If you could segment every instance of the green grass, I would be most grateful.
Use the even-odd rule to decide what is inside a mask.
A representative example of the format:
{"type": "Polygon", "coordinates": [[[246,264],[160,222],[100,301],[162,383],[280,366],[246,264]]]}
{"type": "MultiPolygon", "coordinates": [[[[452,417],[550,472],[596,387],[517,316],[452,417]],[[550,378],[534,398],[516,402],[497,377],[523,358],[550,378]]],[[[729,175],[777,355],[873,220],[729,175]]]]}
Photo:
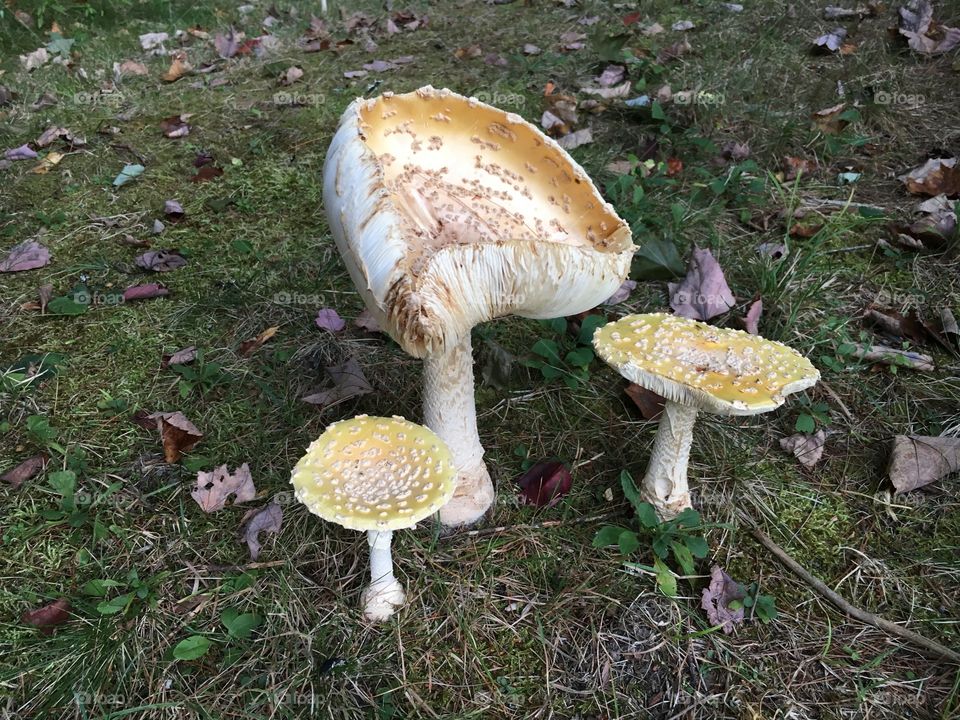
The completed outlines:
{"type": "MultiPolygon", "coordinates": [[[[363,310],[327,231],[320,195],[320,170],[338,117],[354,96],[427,84],[512,100],[510,108],[536,123],[547,81],[571,94],[604,67],[592,42],[578,53],[557,52],[561,32],[624,33],[620,11],[598,2],[573,10],[554,5],[416,4],[431,20],[425,29],[376,39],[380,49],[303,54],[294,44],[319,4],[294,3],[274,31],[282,45],[271,57],[245,56],[167,85],[158,80],[170,59],[146,57],[136,36],[199,24],[212,33],[233,26],[255,37],[267,5],[243,16],[225,2],[199,6],[150,2],[16,5],[63,28],[87,77],[52,65],[25,74],[15,59],[46,41],[45,33],[2,16],[3,83],[19,94],[0,124],[0,147],[17,147],[59,123],[88,139],[48,174],[32,174],[26,161],[4,171],[0,191],[0,249],[39,238],[54,255],[46,269],[3,276],[0,304],[0,369],[28,354],[63,353],[58,374],[27,390],[0,393],[0,472],[41,450],[25,430],[29,415],[48,417],[60,446],[86,454],[77,486],[98,500],[79,527],[45,518],[60,502],[44,473],[17,490],[4,488],[0,577],[0,694],[11,717],[420,717],[681,717],[842,716],[951,717],[960,703],[956,668],[931,662],[878,631],[849,621],[787,573],[740,529],[711,531],[711,555],[737,579],[776,597],[781,617],[773,623],[748,622],[732,636],[711,632],[698,604],[703,581],[681,582],[679,599],[658,595],[652,577],[627,573],[616,553],[590,547],[602,513],[629,524],[618,478],[623,468],[642,478],[656,426],[639,418],[615,373],[594,361],[589,381],[571,390],[517,364],[507,389],[478,383],[479,428],[499,496],[486,526],[508,525],[505,531],[444,537],[429,523],[395,538],[395,559],[410,600],[394,622],[365,626],[357,607],[366,569],[366,541],[287,502],[281,535],[267,536],[257,568],[236,536],[243,506],[204,516],[188,494],[197,470],[250,462],[261,507],[271,496],[287,501],[290,468],[329,422],[363,412],[420,418],[420,365],[387,339],[353,328],[333,336],[312,324],[318,308],[331,306],[350,320],[363,310]],[[82,282],[101,295],[155,279],[168,285],[171,296],[58,317],[23,308],[46,282],[61,296],[82,282]],[[518,444],[533,458],[556,456],[574,465],[574,489],[553,509],[520,506],[511,483],[523,471],[518,444]],[[158,437],[129,421],[135,410],[182,410],[206,435],[186,464],[164,464],[158,437]],[[167,198],[180,200],[188,216],[153,240],[153,248],[178,248],[189,260],[184,269],[148,278],[132,265],[141,250],[122,243],[123,234],[146,239],[167,198]],[[299,400],[325,383],[324,367],[356,355],[377,392],[321,411],[299,400]],[[226,383],[180,398],[176,372],[161,368],[160,357],[191,344],[224,369],[226,383]],[[126,580],[132,569],[148,589],[125,614],[103,615],[82,587],[93,579],[126,580]],[[61,597],[70,597],[75,618],[47,637],[20,622],[22,612],[61,597]],[[295,63],[306,71],[292,91],[312,98],[303,108],[275,104],[276,74],[295,63]],[[88,102],[124,58],[146,62],[150,76],[124,79],[113,93],[88,102]],[[409,55],[415,64],[357,81],[341,77],[372,59],[409,55]],[[230,639],[221,618],[230,609],[259,614],[263,623],[246,639],[230,639]],[[455,48],[476,43],[509,59],[508,69],[452,58],[455,48]],[[225,175],[209,183],[189,182],[198,152],[211,152],[225,175]],[[199,660],[176,660],[173,647],[199,633],[217,644],[199,660]],[[193,112],[187,139],[164,139],[160,119],[193,112]],[[125,164],[140,160],[147,171],[117,192],[109,184],[125,164]],[[278,335],[247,358],[239,344],[274,325],[278,335]],[[29,109],[44,91],[60,98],[53,108],[29,109]],[[128,401],[117,415],[97,406],[107,397],[128,401]],[[518,53],[530,41],[545,51],[532,58],[518,53]],[[602,18],[589,28],[575,23],[580,14],[602,18]]],[[[658,138],[657,159],[681,158],[683,173],[645,180],[646,200],[617,206],[632,221],[638,243],[668,237],[685,257],[694,244],[714,250],[739,301],[729,326],[758,291],[764,299],[763,334],[798,347],[821,367],[825,383],[809,394],[831,407],[826,459],[809,472],[776,447],[803,409],[799,401],[760,418],[699,420],[691,460],[691,478],[705,521],[735,524],[734,509],[744,507],[797,559],[854,603],[957,647],[959,513],[952,478],[905,498],[886,495],[886,452],[893,434],[936,434],[960,426],[958,361],[934,346],[937,372],[892,374],[849,363],[836,372],[821,361],[865,331],[857,316],[880,293],[922,298],[925,308],[960,307],[957,255],[887,255],[873,244],[916,204],[893,178],[938,147],[955,148],[956,53],[928,62],[909,53],[885,34],[893,15],[858,23],[854,56],[811,57],[805,41],[826,27],[814,5],[763,0],[734,15],[703,1],[681,6],[661,0],[640,7],[669,31],[627,43],[652,55],[681,37],[669,24],[691,18],[693,54],[663,66],[643,57],[630,67],[633,81],[713,93],[722,103],[664,106],[666,121],[616,107],[585,119],[596,139],[573,153],[601,187],[615,180],[605,166],[658,138]],[[863,172],[853,200],[889,208],[887,219],[865,218],[854,208],[830,215],[814,238],[790,239],[775,216],[763,231],[742,222],[817,198],[847,199],[835,176],[851,163],[863,172]],[[837,80],[861,115],[837,140],[810,130],[810,112],[835,104],[837,80]],[[708,186],[729,171],[712,160],[730,139],[749,143],[756,166],[718,195],[708,186]],[[777,176],[784,154],[817,158],[822,171],[794,183],[777,176]],[[924,95],[918,111],[870,102],[876,90],[924,95]],[[787,241],[791,255],[776,265],[757,256],[758,243],[787,241]]],[[[510,318],[488,323],[474,337],[480,363],[487,338],[521,359],[548,330],[539,322],[510,318]]],[[[666,283],[650,280],[607,316],[667,309],[666,283]]],[[[209,43],[194,39],[187,51],[195,68],[217,59],[209,43]]],[[[333,37],[344,38],[339,3],[330,2],[333,37]]],[[[958,25],[960,11],[938,7],[937,19],[958,25]]],[[[383,18],[379,4],[362,4],[371,17],[383,18]]]]}

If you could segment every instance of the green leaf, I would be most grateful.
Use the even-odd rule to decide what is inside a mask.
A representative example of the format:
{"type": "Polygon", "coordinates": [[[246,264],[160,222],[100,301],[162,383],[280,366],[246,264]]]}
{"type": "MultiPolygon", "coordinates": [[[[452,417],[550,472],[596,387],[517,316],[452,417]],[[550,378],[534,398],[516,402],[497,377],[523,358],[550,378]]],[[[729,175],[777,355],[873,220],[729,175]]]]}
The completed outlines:
{"type": "Polygon", "coordinates": [[[798,416],[795,423],[795,428],[796,432],[809,434],[815,432],[816,425],[815,424],[815,419],[810,415],[805,413],[798,416]]]}
{"type": "Polygon", "coordinates": [[[231,246],[234,251],[241,254],[247,254],[252,253],[253,249],[251,243],[243,239],[236,239],[232,241],[231,246]]]}
{"type": "Polygon", "coordinates": [[[124,185],[130,181],[138,177],[144,172],[145,168],[143,165],[137,164],[127,164],[124,167],[113,181],[113,186],[118,188],[124,185]]]}
{"type": "Polygon", "coordinates": [[[103,615],[110,615],[117,614],[124,611],[133,599],[133,593],[128,593],[119,596],[107,601],[102,602],[97,605],[97,611],[103,615]]]}
{"type": "Polygon", "coordinates": [[[771,596],[762,594],[758,594],[755,599],[754,606],[754,614],[765,623],[769,623],[776,619],[778,614],[775,604],[775,598],[771,596]]]}
{"type": "Polygon", "coordinates": [[[76,477],[75,472],[68,470],[54,472],[49,474],[48,481],[51,487],[63,497],[72,497],[76,489],[76,477]]]}
{"type": "Polygon", "coordinates": [[[69,316],[76,316],[86,313],[90,307],[89,303],[81,303],[69,296],[59,296],[51,299],[47,305],[47,311],[51,314],[69,316]]]}
{"type": "Polygon", "coordinates": [[[685,544],[675,541],[670,543],[673,554],[683,571],[683,575],[693,575],[696,571],[693,557],[690,551],[685,544]]]}
{"type": "Polygon", "coordinates": [[[700,526],[701,520],[700,515],[694,508],[685,508],[672,521],[676,527],[692,528],[700,526]]]}
{"type": "Polygon", "coordinates": [[[604,316],[596,314],[592,314],[585,317],[581,322],[580,331],[578,335],[578,344],[591,347],[594,334],[597,329],[607,324],[607,320],[604,316]]]}
{"type": "Polygon", "coordinates": [[[671,241],[660,238],[652,238],[643,243],[640,249],[635,255],[632,262],[631,277],[637,280],[668,280],[684,274],[685,266],[676,247],[671,241]]]}
{"type": "Polygon", "coordinates": [[[688,536],[690,535],[684,537],[684,543],[693,556],[700,559],[704,558],[708,555],[709,549],[706,539],[700,536],[688,536]]]}
{"type": "Polygon", "coordinates": [[[211,640],[201,635],[193,635],[179,642],[173,649],[173,657],[179,660],[195,660],[205,655],[213,644],[211,640]]]}
{"type": "Polygon", "coordinates": [[[245,639],[249,638],[253,631],[262,624],[263,618],[255,613],[239,613],[234,609],[231,608],[224,611],[221,617],[221,621],[227,629],[230,637],[241,639],[245,639]]]}
{"type": "Polygon", "coordinates": [[[617,541],[622,555],[630,555],[639,548],[640,544],[639,538],[635,532],[628,530],[624,530],[619,536],[617,541]]]}
{"type": "Polygon", "coordinates": [[[675,576],[666,565],[659,557],[654,557],[654,568],[656,575],[656,582],[658,587],[663,594],[671,597],[675,597],[677,593],[677,581],[675,576]]]}
{"type": "Polygon", "coordinates": [[[580,347],[567,353],[565,357],[566,362],[571,365],[577,367],[586,367],[593,361],[595,356],[593,350],[589,347],[580,347]]]}
{"type": "Polygon", "coordinates": [[[651,106],[651,119],[663,121],[667,119],[664,111],[662,107],[659,102],[655,100],[651,106]]]}
{"type": "Polygon", "coordinates": [[[635,505],[635,511],[638,519],[642,526],[646,528],[654,528],[660,525],[660,520],[654,507],[649,503],[645,502],[641,502],[635,505]]]}
{"type": "Polygon", "coordinates": [[[49,52],[62,55],[64,57],[69,57],[71,49],[76,40],[65,38],[59,33],[54,32],[49,35],[51,39],[46,48],[49,52]]]}
{"type": "Polygon", "coordinates": [[[627,500],[636,508],[641,504],[640,494],[630,474],[627,470],[622,470],[620,476],[620,481],[622,490],[627,500]]]}
{"type": "Polygon", "coordinates": [[[540,320],[540,323],[553,332],[559,334],[565,333],[567,328],[567,320],[563,317],[540,320]]]}
{"type": "Polygon", "coordinates": [[[598,548],[606,547],[611,545],[618,544],[620,536],[626,529],[615,526],[606,526],[598,530],[592,541],[593,547],[598,548]]]}
{"type": "Polygon", "coordinates": [[[531,349],[532,352],[544,358],[549,362],[559,365],[562,364],[557,343],[555,341],[547,339],[539,339],[531,349]]]}
{"type": "Polygon", "coordinates": [[[542,376],[547,380],[553,380],[559,377],[564,374],[563,370],[547,365],[542,365],[540,369],[542,376]]]}

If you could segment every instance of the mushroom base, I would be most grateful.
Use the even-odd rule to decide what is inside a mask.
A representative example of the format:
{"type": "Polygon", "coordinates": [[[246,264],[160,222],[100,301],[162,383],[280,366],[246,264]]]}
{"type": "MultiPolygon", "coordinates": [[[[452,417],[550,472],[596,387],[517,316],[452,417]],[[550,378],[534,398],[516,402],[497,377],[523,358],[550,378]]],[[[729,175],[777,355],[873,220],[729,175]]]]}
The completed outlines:
{"type": "Polygon", "coordinates": [[[367,535],[370,553],[371,583],[362,593],[361,600],[364,610],[364,616],[371,621],[387,620],[406,601],[403,587],[394,577],[391,551],[392,531],[380,531],[370,530],[367,535]]]}
{"type": "Polygon", "coordinates": [[[687,470],[693,429],[698,411],[696,407],[687,406],[668,400],[665,404],[659,427],[652,450],[648,468],[641,487],[641,498],[653,505],[661,519],[670,519],[691,506],[691,502],[687,478],[687,470]]]}
{"type": "Polygon", "coordinates": [[[459,343],[442,353],[426,356],[424,363],[424,423],[441,438],[449,448],[458,471],[457,485],[453,498],[439,510],[440,520],[445,526],[454,527],[473,524],[481,518],[493,503],[495,492],[487,469],[483,461],[484,450],[478,436],[475,403],[472,346],[469,334],[459,343]]]}

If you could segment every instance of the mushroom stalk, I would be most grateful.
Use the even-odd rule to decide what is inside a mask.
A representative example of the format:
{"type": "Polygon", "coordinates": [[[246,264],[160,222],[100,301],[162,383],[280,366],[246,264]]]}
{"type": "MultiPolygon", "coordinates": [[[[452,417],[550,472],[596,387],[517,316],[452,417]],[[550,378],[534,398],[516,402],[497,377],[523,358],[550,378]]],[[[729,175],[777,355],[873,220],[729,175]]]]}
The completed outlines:
{"type": "Polygon", "coordinates": [[[365,616],[370,620],[374,621],[388,619],[405,600],[405,595],[402,585],[394,577],[391,551],[392,531],[383,531],[369,530],[367,537],[370,551],[371,583],[364,591],[362,597],[365,616]]]}
{"type": "Polygon", "coordinates": [[[473,362],[471,338],[468,332],[460,342],[441,353],[426,355],[424,362],[424,423],[439,436],[450,449],[458,474],[455,495],[439,512],[441,521],[446,527],[471,524],[483,516],[492,503],[495,495],[488,471],[483,461],[484,450],[479,440],[475,407],[473,362]]]}
{"type": "Polygon", "coordinates": [[[687,477],[687,470],[693,429],[698,411],[697,407],[684,405],[668,400],[665,404],[641,491],[643,499],[653,505],[661,518],[670,519],[691,506],[687,477]]]}

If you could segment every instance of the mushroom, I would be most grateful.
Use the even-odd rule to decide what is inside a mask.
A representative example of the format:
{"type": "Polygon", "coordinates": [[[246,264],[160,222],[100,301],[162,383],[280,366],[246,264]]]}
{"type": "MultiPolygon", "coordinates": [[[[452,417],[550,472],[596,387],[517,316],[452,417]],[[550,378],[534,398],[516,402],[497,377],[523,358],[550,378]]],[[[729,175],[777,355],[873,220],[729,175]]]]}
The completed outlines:
{"type": "Polygon", "coordinates": [[[408,354],[424,360],[424,422],[449,445],[459,472],[456,495],[441,511],[441,520],[448,527],[473,523],[485,513],[495,495],[477,430],[470,329],[481,322],[510,314],[539,319],[571,315],[588,310],[610,296],[626,277],[634,250],[629,227],[602,198],[586,174],[563,149],[522,118],[452,92],[425,87],[410,93],[355,100],[346,110],[328,151],[324,171],[324,203],[331,231],[348,270],[369,311],[408,354]]]}
{"type": "Polygon", "coordinates": [[[813,386],[819,380],[819,372],[808,360],[786,345],[737,330],[717,328],[701,322],[664,313],[627,316],[597,329],[592,342],[599,356],[629,380],[664,397],[666,402],[641,490],[642,498],[653,505],[662,518],[670,518],[691,505],[687,479],[687,468],[694,424],[699,410],[720,415],[753,415],[771,411],[783,404],[787,395],[813,386]]]}
{"type": "Polygon", "coordinates": [[[453,496],[456,474],[451,454],[443,442],[428,429],[399,417],[388,418],[361,416],[331,424],[319,438],[313,442],[293,470],[291,481],[297,497],[313,514],[349,529],[367,531],[370,551],[371,581],[362,596],[365,617],[373,621],[387,619],[405,600],[403,586],[394,578],[391,551],[392,530],[414,527],[416,523],[439,510],[453,496]]]}

